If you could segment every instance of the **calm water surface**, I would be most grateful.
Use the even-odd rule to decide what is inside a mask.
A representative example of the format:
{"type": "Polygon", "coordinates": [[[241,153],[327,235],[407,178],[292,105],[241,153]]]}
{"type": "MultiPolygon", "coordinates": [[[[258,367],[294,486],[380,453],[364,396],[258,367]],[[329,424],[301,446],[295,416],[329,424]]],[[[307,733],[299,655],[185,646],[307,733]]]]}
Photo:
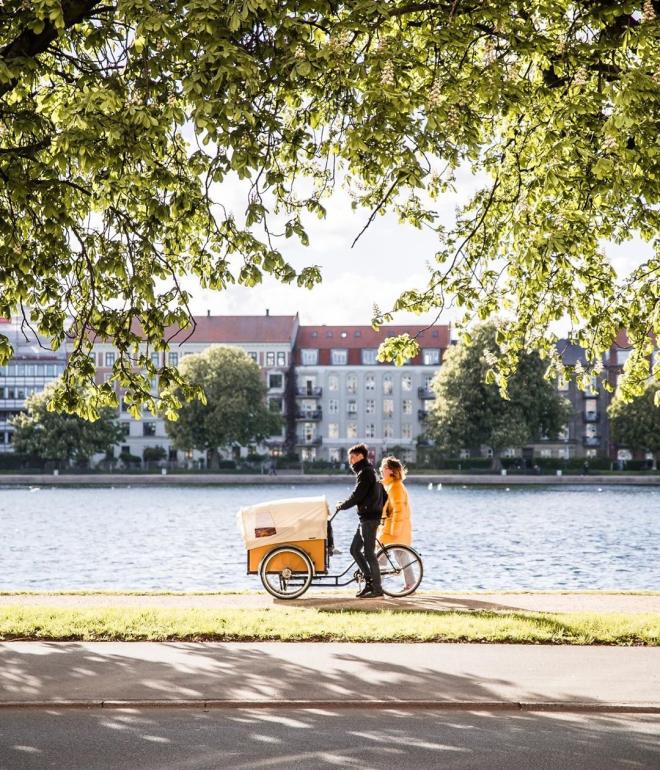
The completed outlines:
{"type": "MultiPolygon", "coordinates": [[[[194,590],[260,587],[258,578],[245,575],[245,553],[235,522],[240,506],[285,497],[326,495],[331,504],[347,495],[352,485],[348,479],[346,485],[309,486],[108,488],[51,489],[0,489],[0,590],[72,588],[194,590]]],[[[446,487],[440,490],[410,484],[415,544],[424,559],[425,577],[421,588],[441,588],[450,590],[522,588],[535,589],[660,589],[660,488],[610,487],[563,487],[492,489],[446,487]]],[[[336,539],[344,554],[333,559],[333,571],[342,571],[350,559],[347,551],[357,521],[354,511],[344,511],[335,519],[336,539]]]]}

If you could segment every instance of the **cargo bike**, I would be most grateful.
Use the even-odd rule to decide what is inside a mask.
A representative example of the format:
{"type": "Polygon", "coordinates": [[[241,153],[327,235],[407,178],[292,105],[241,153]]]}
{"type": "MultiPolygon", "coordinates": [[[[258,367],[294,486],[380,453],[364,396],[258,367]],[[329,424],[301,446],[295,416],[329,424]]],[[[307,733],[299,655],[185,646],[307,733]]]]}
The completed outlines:
{"type": "MultiPolygon", "coordinates": [[[[332,518],[326,497],[310,497],[279,500],[243,507],[238,514],[238,524],[247,552],[247,575],[259,575],[264,588],[277,599],[295,599],[304,594],[310,586],[342,587],[354,582],[362,583],[364,577],[353,560],[341,574],[330,574],[327,538],[327,525],[332,518]]],[[[377,540],[376,551],[381,574],[383,592],[389,597],[403,597],[411,594],[418,588],[423,576],[423,565],[420,555],[410,546],[399,544],[384,545],[377,540]]]]}

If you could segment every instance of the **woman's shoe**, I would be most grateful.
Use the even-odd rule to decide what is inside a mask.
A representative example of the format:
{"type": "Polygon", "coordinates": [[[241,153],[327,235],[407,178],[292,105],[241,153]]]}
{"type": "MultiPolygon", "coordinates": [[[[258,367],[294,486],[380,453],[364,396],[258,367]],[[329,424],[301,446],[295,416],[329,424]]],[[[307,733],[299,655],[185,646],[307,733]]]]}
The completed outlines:
{"type": "Polygon", "coordinates": [[[372,594],[373,590],[373,588],[371,584],[370,583],[366,583],[364,587],[361,590],[357,592],[356,597],[359,598],[363,598],[368,594],[372,594]]]}

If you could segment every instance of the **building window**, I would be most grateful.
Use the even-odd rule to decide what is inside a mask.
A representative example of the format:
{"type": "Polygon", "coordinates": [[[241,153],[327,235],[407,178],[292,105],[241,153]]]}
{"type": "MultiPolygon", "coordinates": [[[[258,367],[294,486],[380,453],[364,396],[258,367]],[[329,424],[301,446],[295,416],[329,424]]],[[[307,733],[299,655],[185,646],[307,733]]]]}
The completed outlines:
{"type": "Polygon", "coordinates": [[[431,391],[432,389],[432,385],[434,377],[434,375],[426,375],[424,378],[424,386],[425,390],[431,391]]]}
{"type": "Polygon", "coordinates": [[[312,413],[316,411],[316,401],[311,399],[303,399],[301,406],[301,410],[304,414],[308,414],[312,413]]]}
{"type": "Polygon", "coordinates": [[[272,389],[281,389],[283,386],[283,374],[270,374],[268,378],[269,388],[272,389]]]}
{"type": "Polygon", "coordinates": [[[143,436],[156,436],[156,422],[143,422],[143,436]]]}
{"type": "Polygon", "coordinates": [[[331,349],[331,365],[347,365],[347,357],[348,351],[345,349],[331,349]]]}
{"type": "Polygon", "coordinates": [[[440,362],[440,353],[439,349],[423,349],[422,353],[423,357],[423,365],[438,365],[440,362]]]}
{"type": "Polygon", "coordinates": [[[316,427],[314,423],[304,423],[303,432],[304,438],[306,442],[311,442],[315,440],[316,434],[316,427]]]}
{"type": "Polygon", "coordinates": [[[373,365],[377,364],[377,349],[362,349],[362,365],[373,365]]]}
{"type": "Polygon", "coordinates": [[[357,414],[357,401],[355,400],[349,400],[348,403],[348,413],[351,414],[357,414]]]}
{"type": "Polygon", "coordinates": [[[401,378],[401,386],[403,391],[412,391],[412,378],[410,375],[406,375],[401,378]]]}
{"type": "Polygon", "coordinates": [[[55,365],[47,365],[46,368],[46,376],[49,377],[54,377],[56,373],[56,369],[55,365]]]}
{"type": "Polygon", "coordinates": [[[270,398],[269,401],[269,408],[271,412],[282,414],[282,407],[283,403],[281,398],[270,398]]]}
{"type": "Polygon", "coordinates": [[[157,352],[152,352],[150,355],[150,360],[152,364],[156,367],[160,367],[160,354],[157,352]]]}
{"type": "Polygon", "coordinates": [[[558,379],[557,386],[557,390],[560,392],[564,392],[562,393],[568,392],[569,388],[569,381],[561,377],[558,379]]]}
{"type": "Polygon", "coordinates": [[[365,390],[371,390],[371,391],[375,390],[375,377],[372,375],[367,375],[365,378],[365,390]]]}
{"type": "Polygon", "coordinates": [[[622,366],[626,361],[631,354],[632,350],[617,349],[616,354],[616,361],[617,365],[622,366]]]}
{"type": "Polygon", "coordinates": [[[121,423],[120,421],[120,429],[123,437],[129,437],[130,435],[130,422],[126,421],[122,421],[121,423]]]}
{"type": "Polygon", "coordinates": [[[340,334],[341,339],[342,338],[346,338],[348,337],[348,333],[346,331],[342,331],[340,334]]]}
{"type": "Polygon", "coordinates": [[[258,353],[253,351],[252,351],[248,353],[248,355],[252,360],[253,362],[258,363],[258,353]]]}
{"type": "Polygon", "coordinates": [[[341,455],[342,451],[341,448],[331,448],[329,451],[329,460],[332,462],[341,462],[341,455]]]}
{"type": "Polygon", "coordinates": [[[412,424],[408,423],[402,423],[401,428],[401,432],[402,438],[407,439],[412,439],[412,424]]]}
{"type": "Polygon", "coordinates": [[[328,390],[333,391],[337,391],[339,388],[339,379],[337,375],[332,374],[328,376],[328,390]]]}
{"type": "Polygon", "coordinates": [[[113,352],[106,352],[105,355],[105,366],[107,367],[111,367],[114,365],[115,361],[115,353],[113,352]]]}
{"type": "Polygon", "coordinates": [[[357,423],[352,422],[347,424],[347,439],[356,439],[358,436],[357,427],[357,423]]]}
{"type": "Polygon", "coordinates": [[[394,403],[393,399],[383,399],[383,416],[387,418],[392,418],[394,411],[394,403]]]}
{"type": "Polygon", "coordinates": [[[286,353],[284,352],[278,352],[277,355],[277,366],[286,366],[286,353]]]}
{"type": "Polygon", "coordinates": [[[275,353],[272,351],[268,351],[266,354],[266,366],[274,366],[275,364],[275,353]]]}
{"type": "Polygon", "coordinates": [[[365,438],[369,439],[373,439],[375,436],[375,428],[374,424],[369,424],[365,425],[365,438]]]}
{"type": "Polygon", "coordinates": [[[303,366],[317,365],[318,361],[318,349],[301,349],[301,361],[303,366]]]}
{"type": "Polygon", "coordinates": [[[389,439],[393,438],[394,434],[393,427],[392,423],[383,423],[383,439],[389,439]]]}
{"type": "Polygon", "coordinates": [[[375,414],[375,400],[366,400],[365,405],[365,410],[366,414],[375,414]]]}
{"type": "Polygon", "coordinates": [[[412,400],[405,399],[402,403],[402,411],[404,415],[411,415],[412,413],[412,400]]]}
{"type": "Polygon", "coordinates": [[[168,355],[168,362],[169,366],[174,367],[178,366],[179,360],[179,354],[176,352],[170,352],[168,355]]]}
{"type": "Polygon", "coordinates": [[[330,399],[328,402],[328,414],[338,414],[339,410],[339,403],[338,399],[330,399]]]}
{"type": "Polygon", "coordinates": [[[339,439],[339,427],[338,423],[328,423],[328,439],[339,439]]]}
{"type": "Polygon", "coordinates": [[[349,374],[346,379],[346,390],[348,394],[357,394],[357,376],[353,374],[349,374]]]}
{"type": "Polygon", "coordinates": [[[383,393],[386,395],[391,395],[393,392],[393,388],[392,377],[389,375],[385,375],[383,378],[383,393]]]}

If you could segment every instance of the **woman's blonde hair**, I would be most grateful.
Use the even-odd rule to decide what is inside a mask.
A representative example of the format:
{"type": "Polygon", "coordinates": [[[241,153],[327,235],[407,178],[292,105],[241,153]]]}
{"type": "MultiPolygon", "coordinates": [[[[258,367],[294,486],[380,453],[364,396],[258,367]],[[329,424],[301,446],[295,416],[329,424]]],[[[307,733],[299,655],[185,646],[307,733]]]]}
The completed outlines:
{"type": "Polygon", "coordinates": [[[398,480],[403,480],[406,476],[406,468],[397,458],[393,456],[382,458],[381,464],[381,468],[386,467],[392,472],[395,479],[398,480]]]}

